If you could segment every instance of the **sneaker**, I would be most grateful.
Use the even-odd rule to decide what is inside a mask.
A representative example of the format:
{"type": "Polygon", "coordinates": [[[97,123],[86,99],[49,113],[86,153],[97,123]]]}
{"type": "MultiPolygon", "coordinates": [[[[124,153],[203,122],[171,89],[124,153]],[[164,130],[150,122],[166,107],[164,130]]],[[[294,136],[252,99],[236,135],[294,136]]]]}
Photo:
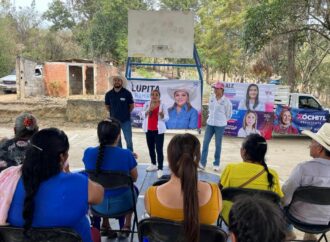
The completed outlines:
{"type": "Polygon", "coordinates": [[[286,234],[285,240],[288,241],[295,240],[296,238],[296,234],[292,231],[287,231],[286,234]]]}
{"type": "Polygon", "coordinates": [[[149,165],[146,169],[147,172],[155,171],[158,170],[157,166],[153,164],[149,165]]]}
{"type": "Polygon", "coordinates": [[[160,179],[163,175],[163,171],[159,169],[157,172],[157,178],[160,179]]]}
{"type": "Polygon", "coordinates": [[[205,170],[205,166],[202,165],[202,163],[199,163],[198,170],[200,171],[204,171],[205,170]]]}
{"type": "Polygon", "coordinates": [[[215,166],[214,164],[213,169],[213,170],[219,172],[220,171],[220,167],[219,166],[215,166]]]}
{"type": "Polygon", "coordinates": [[[317,241],[317,239],[316,235],[308,233],[305,233],[303,239],[304,240],[313,241],[317,241]]]}

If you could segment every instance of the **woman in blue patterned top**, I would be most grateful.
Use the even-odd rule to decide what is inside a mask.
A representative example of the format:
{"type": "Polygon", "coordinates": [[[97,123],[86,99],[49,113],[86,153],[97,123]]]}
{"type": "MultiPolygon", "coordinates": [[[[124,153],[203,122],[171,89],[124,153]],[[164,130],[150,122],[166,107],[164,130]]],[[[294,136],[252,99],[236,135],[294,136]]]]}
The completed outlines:
{"type": "Polygon", "coordinates": [[[172,107],[168,108],[169,119],[166,123],[167,129],[197,129],[198,125],[198,112],[190,103],[190,99],[193,99],[193,94],[194,94],[193,90],[182,87],[183,88],[171,89],[169,91],[170,96],[175,100],[175,102],[172,107]]]}

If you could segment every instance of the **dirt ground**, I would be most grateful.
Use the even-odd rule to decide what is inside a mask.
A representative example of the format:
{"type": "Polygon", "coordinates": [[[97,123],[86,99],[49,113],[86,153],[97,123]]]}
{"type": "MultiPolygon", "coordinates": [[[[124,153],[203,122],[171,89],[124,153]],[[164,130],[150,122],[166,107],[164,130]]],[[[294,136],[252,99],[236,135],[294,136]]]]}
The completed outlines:
{"type": "MultiPolygon", "coordinates": [[[[0,138],[5,137],[11,137],[13,134],[13,125],[15,117],[21,112],[26,111],[33,113],[38,119],[40,128],[51,127],[57,127],[64,130],[70,138],[70,163],[72,168],[78,168],[82,167],[82,161],[83,151],[88,147],[97,145],[96,127],[97,123],[95,122],[73,123],[66,121],[65,116],[66,99],[45,97],[29,98],[22,101],[18,101],[15,94],[8,95],[0,95],[0,138]]],[[[300,162],[310,159],[309,154],[309,140],[305,137],[276,137],[268,141],[269,148],[267,155],[267,162],[271,168],[275,169],[279,174],[281,181],[285,181],[293,168],[300,162]]],[[[241,161],[240,152],[239,152],[242,140],[241,138],[231,137],[225,137],[223,141],[221,161],[221,170],[229,163],[241,161]]],[[[133,129],[133,140],[134,148],[139,157],[139,162],[145,163],[150,161],[147,149],[145,136],[141,129],[133,129]]],[[[211,173],[212,158],[214,153],[214,139],[210,145],[208,161],[208,169],[211,173]]],[[[173,136],[173,132],[165,135],[165,148],[173,136]]],[[[202,144],[204,132],[200,134],[195,133],[202,144]]],[[[103,97],[93,97],[99,99],[103,97]]],[[[80,98],[79,96],[74,98],[80,98]]]]}

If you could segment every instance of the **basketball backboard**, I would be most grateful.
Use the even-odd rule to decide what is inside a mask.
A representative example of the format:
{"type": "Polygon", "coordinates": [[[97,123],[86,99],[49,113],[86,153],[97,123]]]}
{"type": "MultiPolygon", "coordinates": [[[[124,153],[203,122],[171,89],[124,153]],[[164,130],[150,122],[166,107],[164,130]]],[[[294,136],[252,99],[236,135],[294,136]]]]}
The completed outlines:
{"type": "Polygon", "coordinates": [[[191,12],[169,11],[150,11],[130,10],[128,14],[128,57],[147,57],[170,58],[193,58],[194,32],[193,20],[193,15],[191,12]]]}

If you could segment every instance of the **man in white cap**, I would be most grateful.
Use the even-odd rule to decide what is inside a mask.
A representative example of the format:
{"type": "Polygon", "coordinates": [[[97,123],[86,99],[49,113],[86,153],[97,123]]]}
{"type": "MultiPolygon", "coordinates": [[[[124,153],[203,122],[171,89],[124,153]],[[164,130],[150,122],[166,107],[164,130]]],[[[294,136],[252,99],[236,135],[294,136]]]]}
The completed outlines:
{"type": "MultiPolygon", "coordinates": [[[[105,94],[105,104],[106,108],[109,112],[111,117],[118,119],[121,123],[121,129],[122,129],[127,146],[127,150],[128,149],[133,152],[132,131],[130,116],[130,114],[134,108],[134,103],[132,95],[130,91],[125,88],[127,83],[127,81],[125,77],[119,75],[115,76],[111,76],[110,81],[112,82],[113,88],[105,94]]],[[[118,147],[123,147],[122,146],[121,138],[118,143],[118,147]]]]}
{"type": "MultiPolygon", "coordinates": [[[[294,168],[288,179],[285,183],[282,188],[284,195],[284,204],[287,205],[291,202],[294,192],[298,187],[307,186],[330,187],[330,123],[325,123],[319,130],[317,133],[305,130],[302,133],[312,138],[310,146],[310,155],[314,159],[299,164],[294,168]]],[[[328,225],[330,216],[330,206],[313,205],[301,202],[296,202],[290,206],[290,213],[297,219],[307,223],[319,225],[328,225]]],[[[314,239],[311,234],[305,234],[304,239],[314,239]]]]}
{"type": "Polygon", "coordinates": [[[208,108],[209,114],[207,121],[207,125],[205,131],[201,159],[199,167],[200,169],[204,170],[207,162],[209,144],[214,134],[215,136],[215,150],[213,166],[214,171],[220,171],[220,166],[221,149],[223,133],[228,121],[231,117],[232,113],[232,105],[229,99],[224,96],[224,84],[219,81],[212,85],[214,89],[214,95],[211,95],[209,102],[208,108]]]}

